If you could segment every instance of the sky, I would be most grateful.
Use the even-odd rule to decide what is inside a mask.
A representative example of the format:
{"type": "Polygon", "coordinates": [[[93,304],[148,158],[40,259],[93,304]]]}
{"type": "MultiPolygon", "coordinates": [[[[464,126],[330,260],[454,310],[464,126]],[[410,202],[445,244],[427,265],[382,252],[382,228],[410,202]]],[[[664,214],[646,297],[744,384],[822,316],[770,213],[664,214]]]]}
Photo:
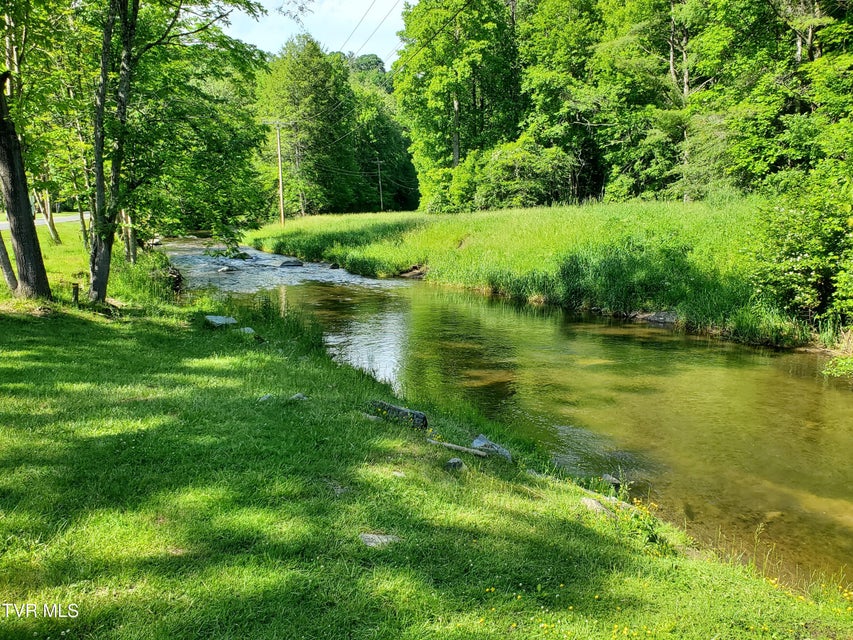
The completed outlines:
{"type": "Polygon", "coordinates": [[[256,22],[243,14],[232,16],[230,26],[225,29],[228,35],[255,45],[268,52],[277,53],[289,37],[306,30],[328,51],[358,52],[358,54],[374,53],[384,60],[387,70],[397,57],[396,49],[401,44],[396,34],[403,28],[402,15],[405,0],[314,0],[310,4],[311,11],[303,17],[303,26],[275,12],[282,0],[261,0],[269,14],[256,22]],[[363,21],[354,32],[352,31],[363,17],[363,21]]]}

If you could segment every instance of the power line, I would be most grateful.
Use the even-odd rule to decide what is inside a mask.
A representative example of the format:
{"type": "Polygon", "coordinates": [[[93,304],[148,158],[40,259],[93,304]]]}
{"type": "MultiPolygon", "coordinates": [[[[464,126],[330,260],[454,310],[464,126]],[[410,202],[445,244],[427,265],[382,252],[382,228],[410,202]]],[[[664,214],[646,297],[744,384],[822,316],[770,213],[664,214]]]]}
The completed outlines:
{"type": "MultiPolygon", "coordinates": [[[[396,71],[387,73],[382,83],[387,90],[387,83],[419,53],[429,45],[439,35],[466,9],[472,4],[474,0],[467,0],[448,20],[444,22],[440,28],[434,33],[399,65],[396,71]]],[[[357,131],[358,126],[338,138],[329,144],[329,148],[357,131]]],[[[341,117],[349,116],[356,111],[358,107],[356,106],[341,117]]]]}
{"type": "Polygon", "coordinates": [[[356,25],[347,37],[343,44],[339,48],[338,50],[343,52],[346,45],[354,34],[374,5],[376,0],[373,0],[356,25]]]}
{"type": "Polygon", "coordinates": [[[397,6],[401,0],[396,0],[394,4],[385,15],[380,22],[362,45],[353,55],[358,54],[367,44],[370,40],[376,33],[381,26],[390,15],[397,6]]]}

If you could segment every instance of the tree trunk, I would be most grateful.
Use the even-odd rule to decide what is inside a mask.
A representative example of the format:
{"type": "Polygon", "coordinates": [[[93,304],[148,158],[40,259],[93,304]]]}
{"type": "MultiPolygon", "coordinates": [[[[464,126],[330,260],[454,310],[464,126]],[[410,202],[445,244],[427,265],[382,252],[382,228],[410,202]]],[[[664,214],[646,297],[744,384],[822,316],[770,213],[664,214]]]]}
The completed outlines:
{"type": "Polygon", "coordinates": [[[89,296],[90,300],[94,302],[103,302],[106,298],[106,289],[109,276],[112,251],[115,236],[114,232],[102,235],[97,232],[92,239],[92,247],[90,257],[90,270],[91,282],[89,296]]]}
{"type": "Polygon", "coordinates": [[[44,192],[42,212],[47,224],[51,239],[56,245],[61,245],[62,243],[55,224],[52,205],[49,191],[45,190],[44,192]]]}
{"type": "Polygon", "coordinates": [[[685,28],[682,37],[682,44],[681,48],[682,56],[682,81],[683,103],[685,107],[687,105],[690,94],[690,79],[688,54],[689,36],[685,28]]]}
{"type": "Polygon", "coordinates": [[[118,8],[118,0],[111,0],[104,24],[99,78],[95,98],[94,128],[93,137],[93,150],[95,181],[95,206],[92,212],[91,227],[92,231],[90,261],[90,284],[89,299],[93,301],[105,301],[114,232],[114,226],[108,223],[106,215],[106,186],[104,157],[106,100],[112,56],[112,35],[118,8]]]}
{"type": "Polygon", "coordinates": [[[133,52],[140,0],[111,0],[109,11],[105,20],[102,46],[100,75],[96,95],[94,142],[96,207],[94,221],[94,234],[90,261],[91,281],[89,297],[92,302],[104,302],[106,294],[117,221],[120,209],[120,188],[126,132],[126,125],[134,63],[133,52]],[[112,36],[116,18],[119,18],[121,47],[119,74],[115,102],[115,130],[110,157],[111,161],[109,187],[107,191],[104,161],[106,100],[112,59],[112,36]]]}
{"type": "Polygon", "coordinates": [[[10,232],[18,273],[18,294],[27,297],[37,297],[52,298],[29,201],[27,181],[20,144],[10,117],[5,97],[5,86],[11,75],[7,70],[0,77],[0,177],[6,209],[10,225],[10,232]]]}
{"type": "Polygon", "coordinates": [[[455,92],[453,95],[453,120],[452,143],[452,155],[453,153],[452,165],[454,168],[458,166],[460,159],[460,134],[459,130],[460,124],[460,106],[458,97],[455,92]]]}
{"type": "Polygon", "coordinates": [[[18,285],[17,278],[12,267],[10,259],[1,233],[0,235],[0,271],[2,271],[4,278],[10,290],[14,293],[17,291],[18,285]]]}
{"type": "Polygon", "coordinates": [[[674,3],[670,2],[670,34],[668,39],[669,49],[669,70],[670,76],[674,85],[678,85],[678,76],[676,68],[675,56],[676,52],[676,24],[674,14],[674,3]]]}
{"type": "Polygon", "coordinates": [[[126,260],[132,264],[136,264],[137,258],[137,249],[136,236],[131,217],[126,210],[122,209],[121,213],[123,229],[122,232],[125,248],[125,254],[126,260]]]}

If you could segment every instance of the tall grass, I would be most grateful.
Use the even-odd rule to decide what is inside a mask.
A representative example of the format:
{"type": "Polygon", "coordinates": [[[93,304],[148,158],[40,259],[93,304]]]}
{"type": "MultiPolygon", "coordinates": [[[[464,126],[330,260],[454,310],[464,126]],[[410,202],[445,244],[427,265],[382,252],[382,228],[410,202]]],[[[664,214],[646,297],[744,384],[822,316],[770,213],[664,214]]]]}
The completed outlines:
{"type": "Polygon", "coordinates": [[[758,299],[751,283],[755,200],[738,200],[716,207],[703,203],[634,202],[619,204],[495,211],[438,217],[424,214],[367,214],[305,218],[289,223],[285,229],[271,225],[249,235],[249,241],[260,249],[339,263],[355,273],[376,276],[397,275],[416,265],[428,268],[427,278],[438,283],[458,285],[525,300],[619,315],[663,311],[675,312],[682,326],[692,331],[717,332],[746,342],[785,345],[799,344],[810,337],[805,326],[779,312],[769,301],[758,299]]]}

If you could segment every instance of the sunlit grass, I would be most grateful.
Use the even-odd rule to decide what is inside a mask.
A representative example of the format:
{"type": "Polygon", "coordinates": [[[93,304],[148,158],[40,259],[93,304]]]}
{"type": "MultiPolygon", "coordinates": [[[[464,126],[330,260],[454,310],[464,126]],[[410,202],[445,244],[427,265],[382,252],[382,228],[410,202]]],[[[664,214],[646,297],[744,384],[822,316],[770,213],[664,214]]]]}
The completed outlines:
{"type": "Polygon", "coordinates": [[[433,282],[468,287],[532,302],[625,315],[641,312],[669,311],[676,313],[682,326],[694,331],[718,332],[750,343],[798,344],[810,338],[805,326],[778,312],[770,302],[755,297],[751,279],[755,200],[747,199],[716,207],[703,203],[634,202],[619,204],[480,212],[447,216],[407,213],[309,217],[288,222],[284,229],[274,224],[251,233],[246,241],[263,250],[340,263],[349,270],[366,275],[389,276],[406,272],[416,265],[427,268],[427,278],[433,282]]]}
{"type": "MultiPolygon", "coordinates": [[[[80,615],[64,619],[0,614],[2,639],[61,638],[131,639],[244,638],[388,639],[614,637],[685,638],[843,638],[853,634],[848,584],[793,595],[744,566],[687,557],[685,536],[639,507],[607,517],[585,509],[579,500],[588,495],[559,473],[535,478],[526,469],[549,470],[547,460],[514,440],[511,433],[465,409],[426,407],[435,436],[465,444],[481,430],[513,449],[517,461],[466,459],[467,471],[455,475],[443,467],[452,453],[426,443],[421,433],[363,417],[369,399],[407,403],[364,374],[331,361],[296,312],[283,319],[202,299],[197,307],[180,307],[169,298],[108,316],[60,303],[0,302],[0,591],[2,603],[75,604],[80,615]],[[234,313],[241,323],[253,326],[267,341],[205,328],[199,316],[209,311],[234,313]],[[401,540],[384,548],[367,548],[358,537],[362,533],[394,534],[401,540]]],[[[141,287],[157,264],[145,263],[121,277],[141,287]]],[[[146,292],[130,291],[144,301],[157,292],[146,284],[146,292]]]]}

